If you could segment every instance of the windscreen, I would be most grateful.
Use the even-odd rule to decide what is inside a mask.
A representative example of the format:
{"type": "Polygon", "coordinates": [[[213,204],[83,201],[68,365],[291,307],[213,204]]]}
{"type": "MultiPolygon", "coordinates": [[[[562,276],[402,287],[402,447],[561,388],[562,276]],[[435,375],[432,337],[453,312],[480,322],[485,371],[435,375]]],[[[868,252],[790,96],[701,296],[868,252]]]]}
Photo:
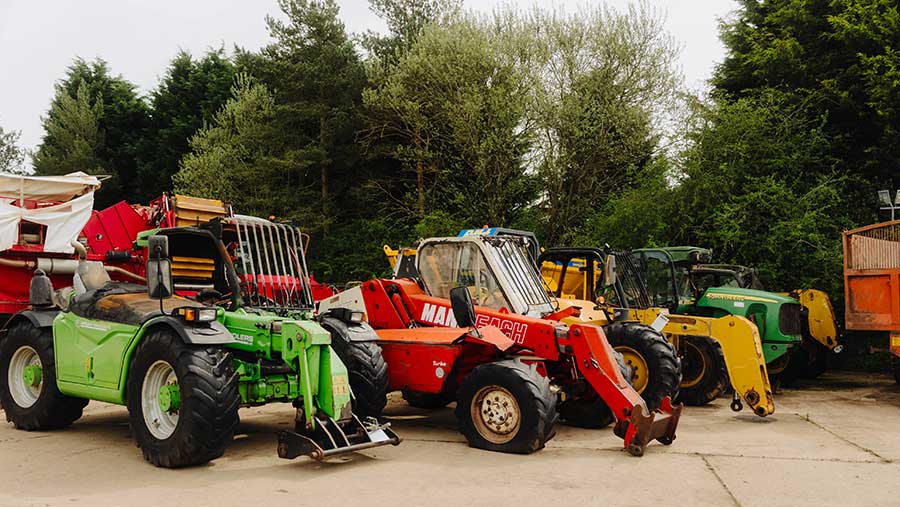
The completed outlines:
{"type": "Polygon", "coordinates": [[[499,309],[503,307],[510,309],[511,305],[500,287],[500,283],[488,265],[477,244],[469,242],[428,243],[420,248],[417,255],[419,274],[428,291],[432,296],[449,299],[451,289],[458,287],[467,287],[476,305],[499,309]]]}
{"type": "Polygon", "coordinates": [[[536,260],[532,259],[524,238],[512,237],[508,238],[500,237],[484,238],[487,253],[498,267],[499,276],[507,276],[511,285],[511,291],[522,299],[527,307],[524,311],[517,309],[519,313],[538,314],[552,312],[552,306],[545,287],[536,266],[536,260]]]}

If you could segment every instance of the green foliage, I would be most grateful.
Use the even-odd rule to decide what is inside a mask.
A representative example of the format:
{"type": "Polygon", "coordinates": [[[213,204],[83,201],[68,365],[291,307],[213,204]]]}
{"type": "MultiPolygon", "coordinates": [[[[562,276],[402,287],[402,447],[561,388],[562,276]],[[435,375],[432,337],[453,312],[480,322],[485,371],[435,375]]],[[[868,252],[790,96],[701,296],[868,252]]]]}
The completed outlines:
{"type": "Polygon", "coordinates": [[[579,229],[594,211],[642,178],[660,150],[659,130],[652,126],[666,116],[676,103],[680,77],[672,63],[677,53],[675,42],[663,32],[663,19],[643,3],[622,13],[607,7],[590,8],[570,15],[535,10],[526,23],[525,30],[536,35],[540,58],[536,61],[533,105],[538,143],[534,148],[541,182],[546,194],[542,204],[546,219],[541,228],[544,241],[549,244],[569,243],[581,234],[579,229]]]}
{"type": "MultiPolygon", "coordinates": [[[[877,184],[896,183],[897,168],[900,161],[900,145],[896,142],[900,120],[897,106],[900,102],[900,55],[896,52],[900,42],[900,15],[897,3],[890,0],[844,0],[803,2],[795,0],[760,1],[744,0],[735,20],[723,26],[722,37],[730,52],[717,71],[713,81],[717,93],[724,98],[738,98],[774,88],[789,94],[794,104],[816,103],[811,115],[826,117],[822,131],[831,143],[831,156],[838,161],[841,173],[859,176],[867,182],[868,192],[877,184]]],[[[856,213],[860,221],[869,213],[856,213]]]]}
{"type": "Polygon", "coordinates": [[[136,163],[138,147],[149,121],[149,113],[146,103],[137,95],[135,86],[120,76],[112,76],[106,63],[101,58],[90,63],[78,58],[67,70],[65,78],[56,85],[56,93],[47,116],[43,120],[45,135],[35,154],[35,171],[39,174],[56,174],[73,170],[104,173],[111,176],[97,197],[100,205],[110,204],[122,199],[137,203],[140,196],[136,163]],[[73,112],[73,103],[83,87],[87,102],[79,102],[80,113],[73,112]],[[94,112],[95,130],[84,109],[89,106],[94,112]]]}
{"type": "Polygon", "coordinates": [[[420,34],[430,24],[442,24],[456,17],[461,12],[462,0],[369,0],[370,9],[385,21],[390,34],[382,35],[370,31],[363,35],[362,40],[363,45],[373,57],[387,64],[393,64],[404,53],[409,50],[420,34]]]}
{"type": "Polygon", "coordinates": [[[57,94],[48,116],[43,119],[45,131],[44,139],[34,157],[34,164],[37,174],[50,175],[57,175],[80,171],[90,174],[105,174],[106,164],[102,157],[104,142],[99,124],[104,111],[102,97],[96,94],[93,99],[89,95],[89,85],[82,80],[73,95],[61,85],[57,85],[57,94]]]}
{"type": "Polygon", "coordinates": [[[204,124],[209,123],[230,96],[235,74],[234,64],[225,57],[223,50],[208,51],[202,58],[194,60],[188,52],[181,51],[173,58],[157,89],[152,92],[150,98],[150,122],[139,144],[138,157],[138,180],[140,184],[139,202],[146,202],[172,189],[171,176],[178,171],[181,159],[189,150],[189,140],[204,124]]]}
{"type": "Polygon", "coordinates": [[[7,131],[0,127],[0,173],[24,174],[23,164],[26,156],[26,151],[18,145],[21,133],[17,131],[7,131]]]}
{"type": "Polygon", "coordinates": [[[176,192],[224,200],[232,203],[241,213],[268,216],[277,205],[276,196],[285,196],[289,189],[280,188],[279,181],[271,178],[281,165],[277,151],[273,149],[271,140],[275,135],[275,107],[274,98],[264,85],[252,82],[248,77],[242,75],[237,78],[232,90],[232,97],[215,116],[212,124],[201,129],[190,141],[191,151],[181,160],[181,169],[172,178],[176,192]]]}

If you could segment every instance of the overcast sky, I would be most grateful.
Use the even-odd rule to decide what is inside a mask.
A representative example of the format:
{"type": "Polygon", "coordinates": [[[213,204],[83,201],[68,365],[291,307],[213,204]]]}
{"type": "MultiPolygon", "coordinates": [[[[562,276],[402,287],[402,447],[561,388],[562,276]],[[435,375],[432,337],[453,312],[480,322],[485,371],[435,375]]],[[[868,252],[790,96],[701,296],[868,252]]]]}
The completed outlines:
{"type": "MultiPolygon", "coordinates": [[[[107,61],[113,73],[122,75],[146,93],[154,88],[168,63],[180,48],[199,56],[209,47],[223,46],[229,50],[236,45],[255,50],[269,42],[264,22],[265,15],[279,13],[275,0],[0,0],[0,124],[4,129],[22,131],[22,145],[32,150],[39,142],[43,133],[39,118],[47,112],[53,93],[53,83],[63,77],[66,68],[77,55],[89,60],[99,56],[107,61]]],[[[718,39],[717,22],[736,8],[735,0],[649,0],[666,14],[668,30],[682,46],[680,62],[689,87],[703,87],[716,62],[720,62],[725,50],[718,39]]],[[[368,0],[337,0],[348,31],[383,30],[385,25],[368,9],[368,0]]],[[[582,5],[598,3],[602,0],[465,0],[466,7],[488,12],[500,4],[562,6],[571,11],[582,5]]],[[[628,0],[607,0],[607,4],[622,9],[627,8],[628,0]]]]}

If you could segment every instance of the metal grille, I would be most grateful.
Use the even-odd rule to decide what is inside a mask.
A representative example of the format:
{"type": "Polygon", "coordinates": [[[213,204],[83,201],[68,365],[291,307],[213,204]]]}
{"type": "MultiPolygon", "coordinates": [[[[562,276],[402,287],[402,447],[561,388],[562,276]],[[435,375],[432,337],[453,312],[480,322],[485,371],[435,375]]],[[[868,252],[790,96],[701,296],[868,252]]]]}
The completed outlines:
{"type": "Polygon", "coordinates": [[[877,227],[865,228],[861,230],[848,232],[850,249],[848,266],[852,269],[885,269],[900,268],[900,221],[883,224],[877,227]]]}
{"type": "Polygon", "coordinates": [[[639,262],[635,255],[630,251],[613,250],[609,252],[615,256],[616,262],[616,276],[621,284],[626,299],[625,303],[629,308],[644,309],[651,308],[651,298],[645,282],[642,277],[638,268],[639,262]]]}
{"type": "Polygon", "coordinates": [[[302,234],[297,228],[289,225],[272,223],[266,220],[250,217],[236,216],[229,220],[235,224],[239,244],[235,266],[239,274],[242,295],[245,305],[273,311],[284,309],[309,309],[313,307],[312,298],[308,281],[302,234]]]}
{"type": "Polygon", "coordinates": [[[802,330],[801,325],[801,307],[799,304],[791,303],[786,303],[781,306],[779,313],[779,328],[782,334],[787,335],[800,335],[802,330]]]}
{"type": "Polygon", "coordinates": [[[532,259],[523,239],[518,237],[497,237],[484,239],[498,249],[498,260],[508,273],[515,288],[529,307],[543,305],[550,305],[550,301],[543,284],[543,280],[535,267],[537,261],[532,259]]]}

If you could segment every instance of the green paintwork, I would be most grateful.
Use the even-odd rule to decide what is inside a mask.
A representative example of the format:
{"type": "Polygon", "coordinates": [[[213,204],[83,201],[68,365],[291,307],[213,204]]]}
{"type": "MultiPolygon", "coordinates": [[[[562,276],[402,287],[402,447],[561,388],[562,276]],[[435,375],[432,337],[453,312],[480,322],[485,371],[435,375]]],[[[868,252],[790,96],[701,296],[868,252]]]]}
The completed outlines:
{"type": "Polygon", "coordinates": [[[35,365],[29,365],[24,368],[23,376],[24,384],[31,387],[35,387],[39,386],[42,380],[42,371],[41,366],[35,365]]]}
{"type": "MultiPolygon", "coordinates": [[[[735,315],[747,318],[757,325],[762,342],[766,363],[770,364],[786,355],[794,345],[798,345],[803,337],[799,334],[782,334],[779,324],[779,315],[783,306],[787,304],[800,304],[795,299],[774,293],[750,289],[730,287],[718,287],[707,289],[696,302],[691,294],[683,294],[682,289],[687,285],[685,280],[689,267],[698,262],[708,262],[712,252],[708,249],[690,246],[677,247],[638,249],[635,254],[653,256],[655,260],[668,263],[672,279],[666,289],[670,301],[678,301],[669,308],[677,314],[716,317],[735,315]]],[[[655,287],[647,287],[653,292],[655,287]]]]}
{"type": "Polygon", "coordinates": [[[161,387],[158,396],[158,401],[161,411],[172,413],[180,409],[180,387],[176,384],[168,384],[161,387]]]}
{"type": "Polygon", "coordinates": [[[764,355],[768,364],[788,353],[792,346],[799,343],[801,339],[801,335],[784,334],[779,327],[779,313],[784,305],[799,303],[792,298],[773,293],[758,290],[727,287],[709,288],[694,305],[680,305],[678,311],[692,312],[704,311],[708,313],[712,309],[712,316],[738,315],[748,318],[757,325],[762,342],[764,355]]]}
{"type": "MultiPolygon", "coordinates": [[[[245,352],[258,359],[257,363],[235,357],[235,369],[239,376],[239,391],[244,407],[276,402],[290,402],[301,399],[307,424],[312,429],[315,414],[320,410],[336,419],[349,416],[351,403],[347,370],[330,348],[330,334],[304,313],[295,316],[303,320],[289,320],[271,313],[243,310],[227,312],[219,308],[219,318],[236,340],[226,346],[236,352],[245,352]],[[290,367],[290,373],[263,374],[262,360],[280,362],[290,367]]],[[[122,405],[126,404],[126,383],[133,353],[149,328],[82,318],[70,312],[60,312],[53,323],[58,387],[63,394],[122,405]]],[[[162,387],[159,398],[163,410],[176,410],[181,401],[177,386],[162,387]]]]}

